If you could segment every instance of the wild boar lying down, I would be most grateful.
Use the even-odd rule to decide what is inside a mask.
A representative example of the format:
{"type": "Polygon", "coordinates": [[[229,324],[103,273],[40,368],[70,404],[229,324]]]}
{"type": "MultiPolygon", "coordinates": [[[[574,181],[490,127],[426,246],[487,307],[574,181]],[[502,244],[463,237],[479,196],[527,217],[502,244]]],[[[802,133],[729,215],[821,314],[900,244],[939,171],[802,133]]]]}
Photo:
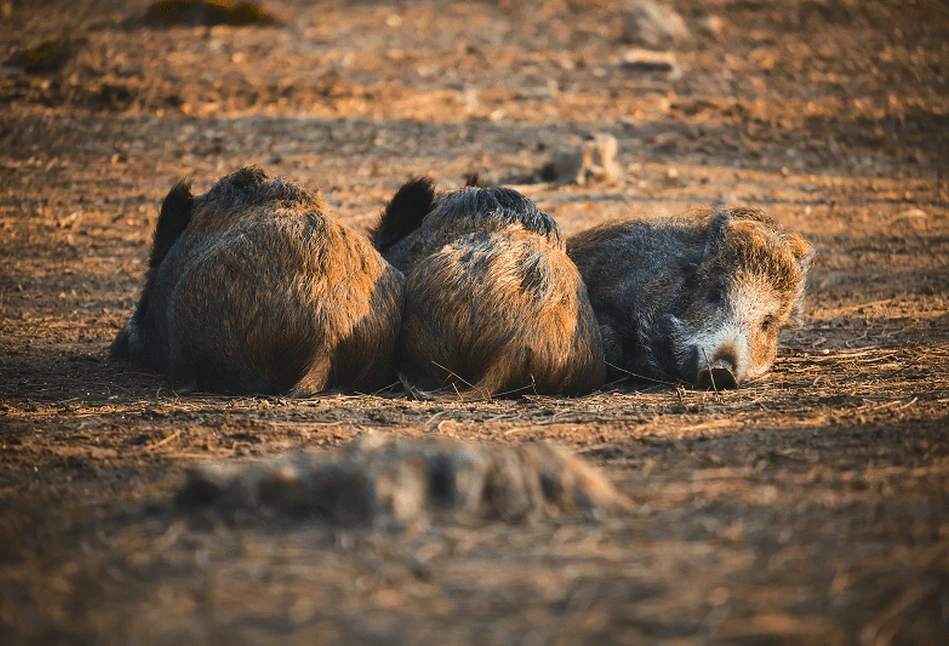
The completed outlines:
{"type": "Polygon", "coordinates": [[[416,440],[387,440],[372,435],[329,455],[299,454],[254,465],[226,463],[203,465],[192,470],[176,501],[182,510],[211,509],[229,515],[237,512],[315,517],[342,523],[365,524],[407,523],[444,516],[457,520],[500,519],[511,523],[549,515],[572,513],[588,516],[630,509],[631,501],[616,489],[601,471],[579,458],[547,443],[527,443],[515,447],[483,444],[470,445],[443,438],[416,440]]]}
{"type": "Polygon", "coordinates": [[[404,278],[374,250],[368,239],[350,230],[324,211],[319,199],[297,184],[269,176],[260,168],[246,167],[220,180],[206,194],[193,196],[184,182],[172,189],[162,205],[140,302],[126,325],[112,344],[112,354],[168,375],[175,389],[235,393],[287,393],[305,395],[332,388],[368,391],[386,385],[394,378],[393,359],[401,316],[404,278]]]}
{"type": "Polygon", "coordinates": [[[566,248],[582,274],[600,325],[608,364],[643,377],[685,381],[703,388],[732,388],[767,373],[775,358],[781,329],[800,320],[811,248],[800,236],[782,231],[776,222],[757,209],[733,208],[701,211],[671,219],[651,221],[630,221],[600,226],[571,237],[566,248]]]}
{"type": "Polygon", "coordinates": [[[436,194],[432,181],[422,177],[405,184],[388,204],[373,235],[377,249],[407,276],[405,310],[399,349],[399,368],[409,385],[424,390],[466,391],[479,397],[497,394],[570,394],[592,390],[602,383],[604,369],[602,347],[595,318],[577,268],[568,257],[556,222],[520,193],[509,189],[468,188],[436,194]]]}

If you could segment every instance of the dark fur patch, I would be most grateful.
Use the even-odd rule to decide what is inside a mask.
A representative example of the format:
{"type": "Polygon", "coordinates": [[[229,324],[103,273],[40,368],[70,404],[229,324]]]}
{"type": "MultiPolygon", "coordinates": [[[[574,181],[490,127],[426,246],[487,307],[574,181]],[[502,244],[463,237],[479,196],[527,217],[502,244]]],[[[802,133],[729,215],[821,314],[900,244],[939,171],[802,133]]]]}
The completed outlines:
{"type": "Polygon", "coordinates": [[[256,188],[266,182],[267,178],[267,174],[265,170],[256,166],[248,166],[240,169],[229,176],[217,182],[207,195],[217,197],[213,191],[219,187],[228,189],[249,197],[256,188]]]}
{"type": "Polygon", "coordinates": [[[416,177],[404,184],[387,204],[376,226],[370,235],[376,249],[383,253],[393,245],[418,228],[427,214],[433,209],[435,201],[435,183],[430,177],[416,177]]]}
{"type": "Polygon", "coordinates": [[[155,268],[160,264],[169,250],[189,224],[193,213],[194,199],[190,190],[191,185],[189,181],[181,181],[172,188],[163,202],[153,238],[152,250],[149,261],[149,266],[155,268]]]}
{"type": "Polygon", "coordinates": [[[302,186],[289,180],[271,176],[262,168],[255,166],[246,166],[215,183],[203,197],[206,202],[213,203],[221,211],[229,211],[259,205],[281,204],[289,207],[294,206],[320,208],[319,199],[302,186]]]}
{"type": "Polygon", "coordinates": [[[468,188],[455,193],[441,210],[444,218],[465,217],[476,213],[478,218],[521,225],[526,229],[549,238],[560,239],[559,228],[553,218],[539,209],[529,198],[514,190],[505,188],[488,189],[468,188]]]}

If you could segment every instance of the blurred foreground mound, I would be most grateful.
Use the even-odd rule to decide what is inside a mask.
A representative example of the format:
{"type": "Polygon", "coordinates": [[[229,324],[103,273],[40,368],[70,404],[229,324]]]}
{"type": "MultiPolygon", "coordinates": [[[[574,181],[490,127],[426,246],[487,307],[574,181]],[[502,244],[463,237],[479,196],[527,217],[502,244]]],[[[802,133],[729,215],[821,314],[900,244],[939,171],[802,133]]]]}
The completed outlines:
{"type": "Polygon", "coordinates": [[[270,12],[254,3],[244,2],[232,2],[228,0],[159,0],[149,6],[142,19],[145,23],[152,26],[165,27],[180,25],[194,26],[201,25],[205,26],[226,25],[230,26],[273,25],[279,22],[270,12]]]}
{"type": "Polygon", "coordinates": [[[21,69],[24,73],[34,75],[45,75],[60,72],[67,64],[86,43],[86,39],[55,39],[45,41],[41,44],[34,47],[30,47],[17,51],[6,63],[12,67],[21,69]]]}
{"type": "Polygon", "coordinates": [[[276,513],[321,518],[347,524],[407,524],[428,518],[449,517],[458,520],[500,520],[515,522],[570,513],[594,518],[606,512],[630,509],[632,502],[617,490],[600,470],[560,448],[546,443],[531,443],[518,446],[472,445],[442,438],[430,440],[387,440],[371,437],[329,454],[293,454],[259,464],[209,464],[193,469],[177,498],[178,509],[210,508],[231,516],[237,513],[276,513]]]}

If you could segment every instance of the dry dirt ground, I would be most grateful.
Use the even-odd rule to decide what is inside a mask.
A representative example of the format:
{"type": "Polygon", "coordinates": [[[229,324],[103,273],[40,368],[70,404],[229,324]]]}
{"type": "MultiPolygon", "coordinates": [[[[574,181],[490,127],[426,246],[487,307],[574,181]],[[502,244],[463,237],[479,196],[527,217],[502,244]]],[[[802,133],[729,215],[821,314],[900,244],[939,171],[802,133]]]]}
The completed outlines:
{"type": "Polygon", "coordinates": [[[692,34],[671,48],[677,70],[624,67],[621,4],[602,1],[498,2],[271,2],[279,26],[154,28],[141,24],[143,1],[13,2],[0,30],[0,202],[0,640],[4,643],[597,643],[949,643],[949,5],[939,0],[909,2],[712,0],[676,3],[692,34]],[[658,216],[722,199],[761,206],[817,247],[805,328],[789,331],[771,377],[721,395],[672,385],[614,386],[584,398],[526,397],[517,400],[419,402],[394,392],[306,399],[177,396],[159,377],[108,361],[108,346],[136,299],[160,200],[178,178],[194,177],[196,190],[245,163],[256,163],[321,190],[329,206],[354,226],[366,227],[399,184],[414,174],[431,173],[448,186],[475,169],[492,183],[513,184],[557,218],[567,233],[622,215],[658,216]],[[520,443],[550,438],[598,463],[634,502],[635,511],[594,522],[563,518],[524,524],[436,524],[395,531],[251,517],[237,522],[180,517],[169,504],[189,465],[208,459],[249,460],[292,449],[322,450],[371,432],[406,437],[441,435],[481,442],[520,443]],[[623,178],[582,187],[539,182],[537,171],[555,146],[600,132],[616,135],[623,178]],[[26,73],[22,53],[52,39],[62,47],[46,73],[26,73]]]}

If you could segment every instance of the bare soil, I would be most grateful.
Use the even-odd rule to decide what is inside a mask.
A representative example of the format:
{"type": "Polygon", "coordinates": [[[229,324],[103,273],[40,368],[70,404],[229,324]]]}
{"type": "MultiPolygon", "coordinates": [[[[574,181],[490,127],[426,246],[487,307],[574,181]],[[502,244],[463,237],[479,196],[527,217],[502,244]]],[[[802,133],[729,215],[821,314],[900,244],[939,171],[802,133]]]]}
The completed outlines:
{"type": "Polygon", "coordinates": [[[949,5],[939,0],[674,1],[693,34],[672,52],[682,74],[623,67],[621,3],[600,1],[498,2],[270,2],[280,26],[152,28],[141,23],[145,2],[16,2],[1,20],[0,126],[0,642],[16,643],[597,643],[949,643],[949,5]],[[179,396],[159,377],[108,361],[108,345],[134,307],[161,198],[179,178],[193,177],[197,189],[249,162],[321,189],[329,207],[356,227],[366,227],[401,181],[427,172],[455,186],[472,170],[494,183],[513,184],[557,218],[567,234],[621,216],[656,217],[720,200],[761,206],[817,248],[804,328],[789,331],[771,376],[732,392],[700,392],[671,384],[615,385],[588,397],[419,402],[396,391],[305,399],[179,396]],[[602,467],[635,504],[635,511],[594,522],[557,518],[526,524],[428,525],[393,531],[266,518],[225,521],[176,515],[170,503],[188,467],[206,459],[251,460],[288,450],[334,447],[371,432],[400,437],[449,436],[479,442],[520,443],[552,438],[602,467]],[[616,182],[574,187],[540,182],[538,172],[554,147],[600,131],[617,136],[624,176],[616,182]],[[56,40],[50,71],[26,73],[21,54],[56,40]]]}

